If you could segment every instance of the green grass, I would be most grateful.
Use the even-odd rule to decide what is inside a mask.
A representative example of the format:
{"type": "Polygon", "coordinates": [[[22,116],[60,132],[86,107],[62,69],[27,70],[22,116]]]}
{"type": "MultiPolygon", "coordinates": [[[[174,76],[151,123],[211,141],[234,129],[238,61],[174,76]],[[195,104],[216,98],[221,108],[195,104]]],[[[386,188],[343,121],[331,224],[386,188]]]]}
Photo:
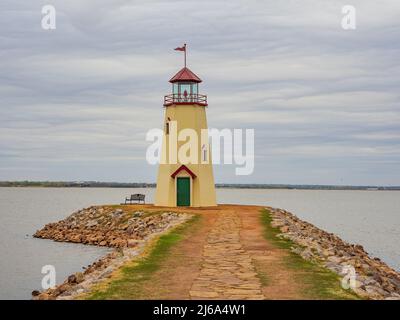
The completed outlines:
{"type": "Polygon", "coordinates": [[[357,295],[351,291],[344,290],[340,284],[340,277],[335,273],[321,265],[315,262],[308,261],[304,259],[299,255],[289,250],[293,247],[300,247],[289,239],[283,239],[277,236],[280,232],[280,230],[271,226],[272,218],[269,211],[264,208],[261,212],[261,221],[264,227],[264,236],[270,243],[279,248],[286,250],[288,254],[284,261],[285,265],[289,268],[295,271],[296,279],[302,286],[304,295],[309,299],[360,299],[357,295]]]}
{"type": "Polygon", "coordinates": [[[106,284],[101,285],[94,289],[90,295],[85,297],[85,299],[95,300],[114,299],[140,299],[143,295],[143,285],[146,281],[151,280],[153,274],[161,268],[163,262],[169,255],[171,248],[182,240],[195,225],[198,225],[198,223],[201,218],[199,215],[195,215],[188,221],[182,225],[175,228],[168,233],[159,237],[159,238],[151,249],[149,253],[145,256],[128,264],[121,268],[118,278],[106,284]]]}
{"type": "MultiPolygon", "coordinates": [[[[264,287],[268,286],[271,282],[270,277],[268,277],[268,276],[265,272],[257,271],[257,275],[257,276],[259,279],[262,286],[264,287]]],[[[257,266],[256,265],[256,270],[257,270],[257,266]]]]}

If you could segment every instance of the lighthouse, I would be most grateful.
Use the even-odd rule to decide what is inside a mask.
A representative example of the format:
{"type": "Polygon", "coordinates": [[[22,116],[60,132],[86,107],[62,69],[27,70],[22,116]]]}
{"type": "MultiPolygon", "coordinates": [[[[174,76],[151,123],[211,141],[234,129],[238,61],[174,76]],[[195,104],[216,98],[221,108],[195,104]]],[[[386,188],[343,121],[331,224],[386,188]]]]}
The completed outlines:
{"type": "Polygon", "coordinates": [[[164,97],[164,109],[165,113],[163,127],[162,154],[158,172],[155,205],[173,207],[179,206],[198,207],[216,206],[216,198],[210,147],[208,137],[208,129],[206,116],[207,96],[199,92],[199,84],[203,81],[186,66],[186,45],[175,49],[184,52],[184,67],[175,74],[169,81],[172,85],[172,92],[164,97]]]}

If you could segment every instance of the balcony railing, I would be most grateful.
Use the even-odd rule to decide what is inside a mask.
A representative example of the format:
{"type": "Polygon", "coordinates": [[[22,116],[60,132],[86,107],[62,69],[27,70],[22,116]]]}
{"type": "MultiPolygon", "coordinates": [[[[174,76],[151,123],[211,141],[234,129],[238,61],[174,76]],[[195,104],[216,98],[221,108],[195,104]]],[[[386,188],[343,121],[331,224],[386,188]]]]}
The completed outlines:
{"type": "Polygon", "coordinates": [[[198,94],[190,94],[186,95],[180,94],[169,94],[171,95],[166,95],[164,98],[164,106],[167,106],[173,104],[197,104],[205,106],[207,106],[207,97],[206,95],[198,94]]]}

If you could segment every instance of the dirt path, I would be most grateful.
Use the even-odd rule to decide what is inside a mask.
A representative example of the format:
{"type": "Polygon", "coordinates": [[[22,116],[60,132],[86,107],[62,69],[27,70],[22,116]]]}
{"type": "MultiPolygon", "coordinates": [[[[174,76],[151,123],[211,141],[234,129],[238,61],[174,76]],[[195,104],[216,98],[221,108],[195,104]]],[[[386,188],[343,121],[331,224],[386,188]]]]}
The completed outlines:
{"type": "Polygon", "coordinates": [[[193,299],[206,299],[210,298],[221,299],[264,299],[262,292],[260,279],[257,276],[251,256],[243,247],[240,235],[241,223],[241,219],[238,213],[234,210],[224,210],[219,216],[213,227],[209,233],[203,249],[202,267],[190,290],[190,297],[193,299]]]}
{"type": "Polygon", "coordinates": [[[263,234],[264,229],[260,221],[260,211],[262,208],[255,206],[241,206],[238,210],[240,214],[242,222],[241,235],[241,240],[243,247],[251,257],[253,265],[254,265],[259,277],[263,280],[262,293],[266,299],[298,299],[305,298],[304,291],[304,284],[299,282],[295,272],[287,267],[286,263],[288,252],[274,246],[266,240],[263,234]]]}
{"type": "MultiPolygon", "coordinates": [[[[305,298],[301,284],[296,282],[295,272],[285,266],[286,251],[275,247],[266,240],[263,235],[264,229],[260,220],[260,211],[263,207],[253,206],[220,205],[216,208],[208,209],[174,208],[174,211],[189,211],[200,215],[201,219],[183,235],[183,239],[173,247],[159,269],[148,280],[144,281],[137,298],[142,299],[300,299],[305,298]]],[[[160,208],[145,205],[142,209],[159,211],[160,208]]]]}

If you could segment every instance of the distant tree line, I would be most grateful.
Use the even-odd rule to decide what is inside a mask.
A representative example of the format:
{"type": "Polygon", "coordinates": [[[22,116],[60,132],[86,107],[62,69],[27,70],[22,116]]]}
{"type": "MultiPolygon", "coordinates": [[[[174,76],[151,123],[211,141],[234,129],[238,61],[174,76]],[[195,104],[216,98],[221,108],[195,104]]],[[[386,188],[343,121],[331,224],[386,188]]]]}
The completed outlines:
{"type": "Polygon", "coordinates": [[[97,187],[102,188],[106,187],[109,188],[148,188],[155,187],[155,183],[131,183],[109,182],[85,181],[79,181],[75,182],[75,181],[70,182],[60,181],[0,181],[0,187],[82,187],[89,187],[93,188],[97,187]]]}
{"type": "MultiPolygon", "coordinates": [[[[61,181],[0,181],[0,187],[74,187],[85,188],[83,187],[92,188],[152,188],[156,187],[156,183],[132,183],[110,182],[86,181],[73,181],[69,182],[61,181]]],[[[332,185],[300,185],[278,184],[216,184],[216,188],[232,188],[239,189],[237,188],[250,189],[291,189],[314,190],[400,190],[400,186],[354,186],[332,185]]]]}
{"type": "Polygon", "coordinates": [[[255,189],[291,189],[296,190],[294,189],[309,190],[400,190],[400,186],[362,186],[340,185],[301,185],[279,184],[216,184],[217,187],[222,188],[233,188],[238,189],[242,188],[255,189]]]}

